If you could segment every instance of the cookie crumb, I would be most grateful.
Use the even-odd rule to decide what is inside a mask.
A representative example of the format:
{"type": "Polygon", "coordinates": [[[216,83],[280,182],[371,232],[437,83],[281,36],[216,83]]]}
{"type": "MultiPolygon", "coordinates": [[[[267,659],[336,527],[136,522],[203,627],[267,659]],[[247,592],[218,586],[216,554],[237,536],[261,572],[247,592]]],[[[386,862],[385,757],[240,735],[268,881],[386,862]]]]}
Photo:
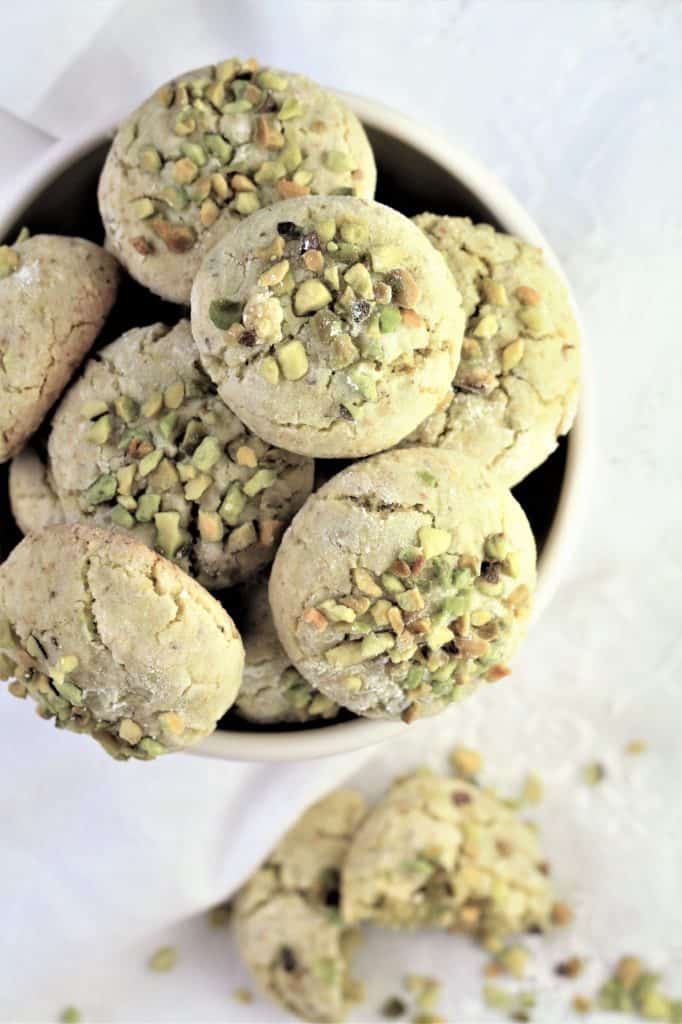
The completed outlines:
{"type": "Polygon", "coordinates": [[[581,995],[574,995],[572,1002],[572,1007],[577,1013],[584,1014],[589,1013],[592,1007],[592,1002],[588,997],[581,995]]]}
{"type": "Polygon", "coordinates": [[[483,759],[481,755],[477,750],[461,746],[453,748],[448,758],[452,770],[455,775],[468,779],[470,779],[480,774],[483,766],[483,759]]]}
{"type": "Polygon", "coordinates": [[[162,946],[154,952],[148,961],[148,967],[155,972],[164,973],[171,971],[176,966],[177,960],[177,951],[175,947],[171,946],[162,946]]]}
{"type": "Polygon", "coordinates": [[[646,741],[642,739],[633,739],[626,744],[625,751],[628,755],[638,755],[647,751],[648,745],[646,741]]]}
{"type": "Polygon", "coordinates": [[[237,1002],[241,1004],[247,1005],[252,1003],[254,998],[252,993],[247,987],[238,987],[232,992],[233,999],[237,1002]]]}
{"type": "Polygon", "coordinates": [[[606,775],[606,771],[603,764],[595,761],[585,765],[582,771],[582,778],[584,783],[590,786],[596,785],[603,781],[606,775]]]}
{"type": "Polygon", "coordinates": [[[79,1024],[82,1018],[81,1013],[76,1007],[71,1005],[67,1007],[60,1013],[59,1020],[62,1024],[79,1024]]]}
{"type": "Polygon", "coordinates": [[[397,1019],[403,1016],[406,1011],[406,1005],[403,1000],[395,996],[393,996],[386,999],[380,1010],[382,1016],[387,1019],[397,1019]]]}

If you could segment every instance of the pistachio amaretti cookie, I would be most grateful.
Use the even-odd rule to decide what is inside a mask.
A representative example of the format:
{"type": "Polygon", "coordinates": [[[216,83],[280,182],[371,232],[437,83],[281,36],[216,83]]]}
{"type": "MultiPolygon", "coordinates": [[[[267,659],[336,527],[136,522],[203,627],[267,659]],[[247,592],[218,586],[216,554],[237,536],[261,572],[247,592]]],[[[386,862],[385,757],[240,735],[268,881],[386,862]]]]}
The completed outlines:
{"type": "Polygon", "coordinates": [[[506,486],[514,486],[547,458],[556,447],[558,437],[569,432],[575,416],[579,391],[580,337],[565,288],[556,271],[545,261],[541,249],[482,224],[475,225],[468,219],[425,213],[413,219],[443,256],[461,291],[467,321],[460,363],[452,387],[437,411],[422,423],[405,443],[436,445],[471,455],[492,471],[506,486]]]}
{"type": "Polygon", "coordinates": [[[63,525],[25,537],[0,568],[0,674],[10,679],[10,693],[19,698],[32,697],[41,717],[74,732],[90,734],[116,759],[144,759],[190,746],[210,734],[236,697],[243,669],[243,645],[231,619],[216,600],[177,567],[131,537],[89,526],[63,525]]]}
{"type": "Polygon", "coordinates": [[[339,711],[338,706],[326,696],[318,692],[305,680],[291,663],[280,643],[275,629],[269,604],[267,580],[260,580],[242,588],[243,616],[240,624],[245,650],[245,664],[242,684],[233,710],[239,717],[261,724],[286,723],[303,723],[316,720],[333,718],[339,711]]]}
{"type": "Polygon", "coordinates": [[[554,895],[535,830],[502,802],[469,782],[440,776],[424,771],[398,780],[360,826],[352,840],[342,873],[342,914],[349,923],[372,921],[393,928],[440,927],[469,933],[484,941],[530,930],[545,930],[550,927],[554,895]]]}
{"type": "Polygon", "coordinates": [[[9,481],[9,491],[10,505],[13,516],[22,533],[36,532],[51,526],[65,522],[65,515],[54,489],[48,468],[36,451],[27,447],[23,452],[14,458],[10,464],[9,481]]]}
{"type": "Polygon", "coordinates": [[[307,810],[242,889],[236,900],[234,919],[239,952],[258,985],[267,996],[302,1019],[317,1022],[336,1022],[344,1019],[352,1003],[357,1001],[358,987],[350,975],[350,960],[355,938],[354,930],[346,927],[339,914],[341,868],[352,837],[366,810],[365,800],[359,793],[349,790],[338,790],[325,797],[307,810]]]}
{"type": "Polygon", "coordinates": [[[535,543],[525,514],[508,490],[472,462],[442,449],[412,448],[384,453],[346,468],[310,497],[285,534],[270,576],[270,600],[277,631],[285,650],[304,678],[332,699],[362,716],[413,719],[421,714],[433,714],[470,693],[479,680],[495,681],[508,673],[506,663],[525,633],[535,585],[535,543]]]}
{"type": "Polygon", "coordinates": [[[118,281],[118,269],[115,260],[101,247],[83,239],[49,235],[35,235],[9,246],[0,246],[0,308],[3,314],[0,329],[0,463],[6,462],[23,448],[27,440],[37,429],[94,342],[115,300],[118,281]]]}
{"type": "Polygon", "coordinates": [[[260,66],[257,61],[234,59],[183,73],[159,89],[120,125],[104,166],[99,187],[99,204],[110,248],[136,280],[168,300],[188,305],[192,282],[205,252],[234,226],[260,208],[290,197],[339,192],[372,199],[377,178],[372,150],[360,122],[343,101],[302,75],[260,66]]]}
{"type": "Polygon", "coordinates": [[[458,363],[464,321],[457,287],[444,262],[419,230],[402,214],[376,203],[348,197],[296,198],[252,215],[212,249],[201,266],[192,291],[192,329],[204,365],[225,401],[255,433],[292,451],[323,458],[358,457],[393,446],[422,421],[447,394],[458,363]]]}
{"type": "Polygon", "coordinates": [[[67,520],[92,522],[127,531],[175,562],[210,589],[218,589],[242,581],[271,560],[282,530],[313,488],[314,462],[272,446],[250,433],[221,400],[200,365],[187,320],[181,320],[172,330],[161,324],[131,330],[96,354],[56,411],[48,447],[52,480],[67,520]]]}

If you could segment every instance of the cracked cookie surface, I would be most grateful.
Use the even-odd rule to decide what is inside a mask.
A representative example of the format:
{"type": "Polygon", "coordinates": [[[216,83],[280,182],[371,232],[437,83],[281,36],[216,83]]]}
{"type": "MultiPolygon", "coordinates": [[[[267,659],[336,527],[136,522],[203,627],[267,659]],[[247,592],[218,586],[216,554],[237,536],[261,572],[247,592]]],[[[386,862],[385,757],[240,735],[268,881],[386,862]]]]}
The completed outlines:
{"type": "Polygon", "coordinates": [[[439,408],[406,439],[405,444],[426,444],[452,449],[476,458],[510,488],[541,464],[557,446],[557,438],[571,430],[578,401],[580,365],[580,338],[567,293],[556,271],[546,262],[540,249],[483,224],[474,225],[469,219],[424,213],[412,219],[442,254],[459,287],[467,320],[460,363],[451,390],[439,408]]]}
{"type": "Polygon", "coordinates": [[[123,122],[116,134],[99,182],[99,206],[111,249],[136,280],[168,300],[188,304],[193,279],[207,250],[244,218],[260,208],[290,197],[339,192],[371,199],[375,193],[376,171],[372,151],[360,122],[343,101],[302,75],[259,66],[257,61],[233,59],[183,73],[159,89],[123,122]]]}
{"type": "Polygon", "coordinates": [[[341,868],[352,836],[366,811],[366,802],[359,793],[349,790],[338,790],[325,797],[307,810],[237,895],[234,915],[237,943],[242,958],[265,994],[297,1016],[315,1022],[335,1022],[344,1019],[356,994],[356,984],[349,976],[354,932],[342,923],[339,910],[341,868]]]}
{"type": "Polygon", "coordinates": [[[346,468],[310,497],[285,534],[270,576],[270,601],[278,635],[291,660],[308,681],[334,701],[363,716],[413,719],[420,715],[435,713],[472,692],[478,682],[498,680],[509,673],[506,663],[526,631],[535,583],[535,544],[525,514],[508,490],[474,463],[451,452],[429,448],[408,448],[387,452],[346,468]]]}
{"type": "Polygon", "coordinates": [[[192,294],[192,329],[203,363],[226,403],[259,435],[292,451],[323,458],[357,457],[391,447],[418,425],[446,397],[458,363],[464,320],[458,290],[448,269],[423,234],[405,216],[380,204],[350,197],[314,197],[290,200],[250,216],[207,254],[195,281],[192,294]]]}
{"type": "Polygon", "coordinates": [[[160,551],[211,590],[242,581],[271,560],[282,530],[313,488],[314,462],[271,446],[251,434],[216,394],[213,384],[201,368],[187,320],[181,320],[172,330],[161,324],[133,329],[96,354],[57,409],[49,441],[50,473],[67,521],[90,521],[127,532],[160,551]]]}
{"type": "Polygon", "coordinates": [[[101,247],[83,239],[49,235],[36,235],[10,246],[0,246],[0,304],[2,311],[0,330],[0,464],[18,453],[39,426],[53,403],[63,390],[97,336],[115,300],[118,281],[118,269],[115,260],[101,247]]]}
{"type": "Polygon", "coordinates": [[[210,734],[237,694],[243,667],[243,645],[231,619],[216,600],[177,567],[132,538],[90,526],[63,525],[25,538],[0,568],[0,676],[11,678],[10,693],[19,698],[31,697],[38,705],[38,714],[61,728],[92,735],[115,759],[150,759],[165,752],[183,749],[210,734]]]}
{"type": "Polygon", "coordinates": [[[267,580],[260,580],[242,589],[244,617],[240,624],[245,650],[245,664],[242,684],[234,708],[235,714],[250,721],[265,724],[284,722],[303,723],[314,720],[333,718],[340,711],[336,704],[311,686],[292,665],[277,636],[268,599],[267,580]]]}
{"type": "Polygon", "coordinates": [[[389,927],[441,927],[468,932],[483,941],[529,930],[549,928],[554,897],[546,866],[534,829],[501,801],[472,783],[423,771],[398,780],[359,827],[351,843],[342,874],[342,913],[349,924],[370,920],[389,927]]]}

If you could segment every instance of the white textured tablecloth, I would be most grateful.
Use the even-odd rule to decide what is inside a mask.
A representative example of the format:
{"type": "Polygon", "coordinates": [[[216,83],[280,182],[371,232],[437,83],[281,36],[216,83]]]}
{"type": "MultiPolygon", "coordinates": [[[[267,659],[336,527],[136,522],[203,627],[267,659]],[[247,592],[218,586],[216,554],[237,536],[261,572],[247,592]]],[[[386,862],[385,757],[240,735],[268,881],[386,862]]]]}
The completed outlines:
{"type": "MultiPolygon", "coordinates": [[[[571,991],[590,991],[615,957],[632,949],[666,972],[670,988],[682,997],[682,696],[682,520],[680,279],[682,272],[682,142],[680,138],[682,6],[674,0],[421,0],[292,0],[273,2],[23,0],[3,7],[0,43],[0,106],[59,137],[137,101],[172,72],[238,53],[307,72],[325,83],[377,98],[458,140],[500,175],[535,216],[562,260],[583,311],[594,353],[599,461],[585,534],[570,573],[518,659],[513,682],[478,695],[440,726],[414,727],[404,741],[383,747],[357,776],[372,792],[393,775],[465,740],[484,750],[490,779],[511,790],[531,768],[545,776],[547,796],[538,813],[559,889],[579,910],[574,928],[541,943],[529,985],[541,994],[536,1021],[565,1021],[571,991]],[[589,956],[589,974],[574,985],[553,979],[550,964],[572,952],[589,956]],[[605,762],[608,779],[593,790],[579,784],[580,766],[596,758],[605,762]],[[642,737],[650,750],[637,758],[623,755],[625,742],[642,737]]],[[[0,1020],[52,1021],[67,1002],[80,1006],[89,1021],[280,1021],[285,1016],[263,1002],[241,1007],[229,993],[248,980],[225,933],[210,931],[196,913],[216,899],[257,860],[294,807],[361,765],[364,754],[294,767],[284,797],[276,766],[241,766],[184,756],[125,767],[106,760],[94,746],[44,727],[21,702],[0,697],[0,1020]],[[168,977],[147,973],[144,959],[167,940],[179,946],[180,966],[168,977]]],[[[442,1006],[446,1019],[471,1024],[496,1018],[480,1006],[481,954],[453,936],[371,936],[358,961],[370,995],[356,1019],[374,1022],[382,998],[397,991],[404,969],[425,970],[448,979],[442,1006]]],[[[29,152],[19,137],[14,147],[2,144],[2,165],[20,173],[29,152]]]]}

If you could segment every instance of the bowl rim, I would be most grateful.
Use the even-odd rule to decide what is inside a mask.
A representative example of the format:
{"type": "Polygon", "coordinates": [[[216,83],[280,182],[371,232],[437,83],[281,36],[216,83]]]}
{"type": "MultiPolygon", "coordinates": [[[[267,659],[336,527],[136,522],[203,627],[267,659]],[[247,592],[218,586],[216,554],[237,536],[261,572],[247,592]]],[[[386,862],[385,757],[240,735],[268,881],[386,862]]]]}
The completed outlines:
{"type": "MultiPolygon", "coordinates": [[[[403,114],[379,102],[345,92],[334,90],[364,123],[422,152],[460,182],[490,210],[506,231],[540,247],[565,283],[581,335],[581,390],[577,415],[569,436],[562,488],[558,508],[538,563],[538,578],[533,617],[535,623],[549,604],[576,547],[585,514],[593,461],[592,438],[593,403],[590,350],[581,315],[568,281],[558,259],[536,223],[507,187],[486,167],[459,146],[403,114]]],[[[218,730],[186,753],[229,761],[268,762],[293,762],[331,756],[374,745],[401,733],[408,727],[400,721],[358,718],[346,722],[273,732],[218,730]]],[[[52,143],[43,157],[34,162],[21,179],[9,182],[0,213],[0,237],[4,236],[23,211],[65,169],[114,134],[114,125],[92,125],[76,135],[52,143]]]]}

